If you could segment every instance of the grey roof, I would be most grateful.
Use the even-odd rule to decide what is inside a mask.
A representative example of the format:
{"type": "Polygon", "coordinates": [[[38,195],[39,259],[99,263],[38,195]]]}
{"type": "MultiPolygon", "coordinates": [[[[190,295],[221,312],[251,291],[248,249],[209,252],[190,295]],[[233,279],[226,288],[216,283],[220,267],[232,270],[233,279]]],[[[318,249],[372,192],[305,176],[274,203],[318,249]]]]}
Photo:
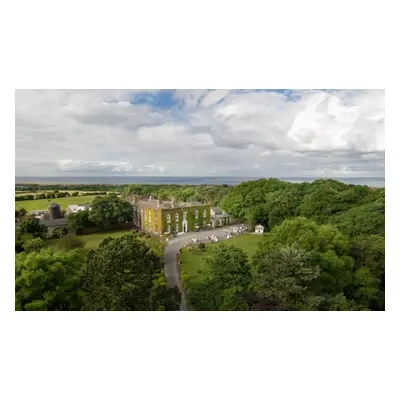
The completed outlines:
{"type": "Polygon", "coordinates": [[[141,198],[137,199],[135,203],[131,203],[139,207],[141,207],[145,208],[162,209],[172,209],[188,207],[194,206],[199,205],[197,206],[206,205],[199,202],[193,202],[189,203],[174,201],[167,201],[147,198],[139,197],[141,198]]]}
{"type": "Polygon", "coordinates": [[[221,208],[217,207],[213,207],[211,208],[214,213],[217,214],[222,214],[224,213],[221,208]]]}
{"type": "Polygon", "coordinates": [[[67,225],[68,221],[68,219],[66,218],[59,218],[61,219],[45,220],[40,220],[40,223],[48,227],[58,226],[67,225]]]}

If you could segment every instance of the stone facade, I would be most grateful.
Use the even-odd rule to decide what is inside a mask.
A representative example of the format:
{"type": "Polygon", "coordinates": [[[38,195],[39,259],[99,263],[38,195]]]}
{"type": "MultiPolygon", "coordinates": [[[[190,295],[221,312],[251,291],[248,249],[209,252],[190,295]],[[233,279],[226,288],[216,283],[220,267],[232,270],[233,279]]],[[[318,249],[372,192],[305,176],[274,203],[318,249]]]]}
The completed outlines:
{"type": "Polygon", "coordinates": [[[203,229],[211,225],[211,205],[207,204],[202,204],[198,202],[186,203],[172,201],[165,201],[155,200],[150,197],[145,198],[136,196],[132,196],[128,199],[133,207],[133,221],[136,226],[142,229],[156,234],[160,234],[184,232],[191,232],[199,229],[203,229]]]}
{"type": "Polygon", "coordinates": [[[227,213],[219,208],[220,207],[212,207],[210,211],[211,217],[211,224],[213,227],[217,227],[227,225],[231,223],[232,221],[232,216],[227,213]]]}

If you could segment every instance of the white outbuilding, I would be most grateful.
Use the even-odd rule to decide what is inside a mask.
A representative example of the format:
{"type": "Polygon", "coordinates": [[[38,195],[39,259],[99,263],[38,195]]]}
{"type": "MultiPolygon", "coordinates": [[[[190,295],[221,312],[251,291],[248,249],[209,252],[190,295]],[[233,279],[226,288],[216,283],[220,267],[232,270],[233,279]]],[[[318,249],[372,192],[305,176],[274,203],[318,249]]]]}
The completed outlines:
{"type": "Polygon", "coordinates": [[[262,225],[259,225],[255,226],[255,233],[259,234],[263,234],[264,232],[264,227],[262,225]]]}

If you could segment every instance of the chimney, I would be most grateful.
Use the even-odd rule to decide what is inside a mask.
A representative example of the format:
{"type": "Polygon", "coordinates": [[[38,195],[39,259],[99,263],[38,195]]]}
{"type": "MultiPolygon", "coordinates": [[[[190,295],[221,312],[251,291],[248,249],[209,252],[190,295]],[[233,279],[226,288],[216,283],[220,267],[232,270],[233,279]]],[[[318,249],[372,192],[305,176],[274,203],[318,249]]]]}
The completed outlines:
{"type": "Polygon", "coordinates": [[[175,204],[175,197],[172,197],[171,203],[173,207],[175,204]]]}
{"type": "Polygon", "coordinates": [[[157,205],[160,209],[161,205],[161,201],[159,200],[157,200],[157,205]]]}
{"type": "Polygon", "coordinates": [[[150,194],[149,199],[149,201],[152,201],[152,196],[150,194]]]}
{"type": "Polygon", "coordinates": [[[135,204],[136,204],[136,196],[134,195],[132,195],[132,203],[135,204]]]}

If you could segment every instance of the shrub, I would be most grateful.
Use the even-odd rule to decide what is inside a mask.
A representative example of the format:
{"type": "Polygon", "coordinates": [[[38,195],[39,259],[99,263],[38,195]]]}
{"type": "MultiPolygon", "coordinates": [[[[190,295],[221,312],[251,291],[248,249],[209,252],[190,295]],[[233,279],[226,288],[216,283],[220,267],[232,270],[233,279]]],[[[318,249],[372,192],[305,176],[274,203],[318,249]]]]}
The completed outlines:
{"type": "Polygon", "coordinates": [[[187,281],[189,280],[189,277],[187,273],[186,272],[182,272],[181,277],[182,281],[186,282],[187,281]]]}
{"type": "Polygon", "coordinates": [[[55,238],[61,238],[65,237],[68,233],[68,229],[65,227],[58,227],[53,230],[52,237],[55,238]]]}
{"type": "Polygon", "coordinates": [[[26,241],[24,242],[22,246],[26,253],[27,252],[28,253],[36,251],[41,251],[39,250],[45,247],[45,242],[43,239],[39,238],[34,238],[26,241]]]}
{"type": "Polygon", "coordinates": [[[204,251],[206,247],[205,244],[206,243],[199,243],[198,248],[200,251],[204,251]]]}

